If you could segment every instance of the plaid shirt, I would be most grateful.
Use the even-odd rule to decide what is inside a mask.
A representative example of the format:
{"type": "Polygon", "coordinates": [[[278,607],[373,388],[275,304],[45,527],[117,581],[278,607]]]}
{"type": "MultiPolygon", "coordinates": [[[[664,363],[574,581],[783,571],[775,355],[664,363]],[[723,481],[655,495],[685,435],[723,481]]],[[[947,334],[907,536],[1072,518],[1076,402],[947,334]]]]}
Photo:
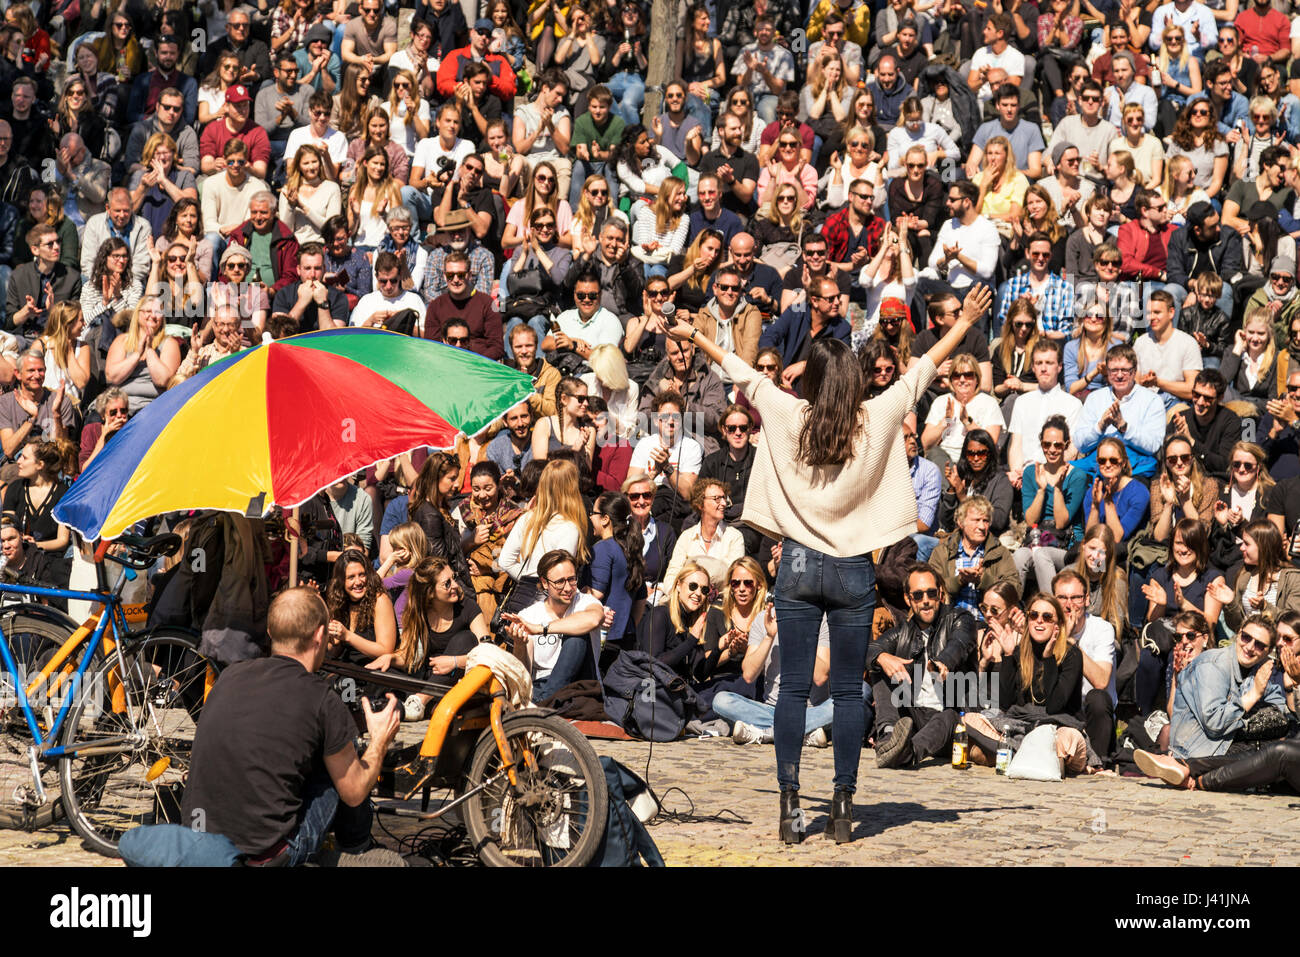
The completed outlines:
{"type": "Polygon", "coordinates": [[[1046,287],[1039,293],[1032,291],[1030,283],[1030,274],[1028,270],[1016,274],[1008,280],[1005,295],[998,313],[999,327],[1005,318],[1012,304],[1019,298],[1030,298],[1039,311],[1039,327],[1042,332],[1063,332],[1068,336],[1074,333],[1074,286],[1062,277],[1049,274],[1046,287]]]}
{"type": "Polygon", "coordinates": [[[869,258],[873,258],[879,251],[886,222],[882,217],[873,215],[862,228],[856,240],[849,227],[849,210],[847,206],[828,217],[821,232],[827,241],[829,262],[838,263],[849,261],[854,250],[860,247],[865,247],[869,258]]]}
{"type": "MultiPolygon", "coordinates": [[[[493,260],[492,254],[479,244],[471,243],[471,248],[468,250],[471,286],[474,290],[490,296],[492,292],[492,282],[494,277],[493,260]]],[[[424,299],[431,301],[447,291],[444,268],[449,249],[443,245],[429,251],[423,286],[424,299]]]]}
{"type": "MultiPolygon", "coordinates": [[[[983,620],[979,608],[980,595],[977,582],[963,584],[961,588],[955,597],[954,606],[970,611],[979,620],[983,620]]],[[[955,557],[955,567],[958,572],[965,568],[973,568],[982,563],[985,551],[985,547],[982,543],[973,554],[967,554],[964,544],[959,544],[955,557]]]]}

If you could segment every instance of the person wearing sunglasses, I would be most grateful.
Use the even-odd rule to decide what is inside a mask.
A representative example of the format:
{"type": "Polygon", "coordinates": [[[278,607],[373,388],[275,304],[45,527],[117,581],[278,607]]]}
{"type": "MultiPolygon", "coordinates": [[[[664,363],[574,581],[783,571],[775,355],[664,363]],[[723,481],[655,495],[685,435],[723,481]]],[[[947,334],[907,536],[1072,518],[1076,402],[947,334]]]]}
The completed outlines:
{"type": "Polygon", "coordinates": [[[921,434],[922,444],[927,451],[938,448],[953,462],[960,456],[968,434],[977,429],[986,431],[996,444],[1006,424],[999,403],[990,395],[979,390],[980,374],[979,364],[974,356],[963,353],[953,358],[948,376],[952,392],[939,395],[931,406],[921,434]]]}
{"type": "Polygon", "coordinates": [[[730,485],[719,479],[696,480],[692,489],[690,504],[699,517],[698,523],[681,531],[673,551],[665,576],[665,580],[673,580],[687,561],[691,561],[708,571],[714,587],[720,589],[726,585],[727,570],[731,563],[743,556],[745,552],[744,540],[739,529],[728,524],[725,520],[726,511],[731,506],[730,485]]]}
{"type": "Polygon", "coordinates": [[[1103,115],[1117,130],[1121,127],[1124,107],[1133,102],[1143,107],[1144,128],[1149,131],[1156,127],[1158,107],[1157,96],[1149,85],[1137,81],[1135,70],[1135,56],[1126,49],[1113,54],[1111,65],[1112,82],[1103,91],[1103,115]]]}
{"type": "Polygon", "coordinates": [[[676,534],[669,523],[653,516],[653,502],[658,489],[652,477],[645,475],[625,479],[620,490],[628,498],[634,519],[641,531],[642,541],[642,555],[645,566],[646,596],[652,597],[656,594],[676,542],[676,534]]]}
{"type": "Polygon", "coordinates": [[[585,365],[594,348],[603,345],[617,346],[623,337],[623,328],[617,316],[601,305],[600,276],[593,271],[587,271],[578,275],[573,285],[573,298],[575,308],[560,312],[551,322],[549,334],[542,341],[542,348],[552,355],[552,361],[563,369],[573,365],[585,365]],[[567,358],[556,358],[564,353],[570,353],[567,358]]]}
{"type": "Polygon", "coordinates": [[[410,335],[421,336],[425,333],[424,320],[426,309],[424,301],[413,291],[402,287],[401,265],[393,252],[386,251],[375,254],[374,267],[375,290],[362,297],[351,313],[350,325],[388,329],[395,321],[400,322],[400,314],[409,310],[415,312],[415,319],[410,326],[398,326],[410,329],[410,335]]]}
{"type": "Polygon", "coordinates": [[[1089,482],[1088,474],[1065,460],[1069,442],[1069,430],[1065,417],[1053,414],[1043,423],[1038,438],[1039,452],[1022,471],[1021,498],[1026,523],[1030,526],[1023,545],[1012,555],[1023,584],[1032,565],[1039,591],[1050,592],[1054,576],[1065,566],[1068,552],[1083,535],[1083,505],[1089,482]]]}
{"type": "MultiPolygon", "coordinates": [[[[694,487],[702,466],[704,451],[699,442],[685,431],[683,420],[686,402],[680,393],[670,390],[654,395],[648,404],[650,426],[655,430],[636,443],[628,471],[628,478],[650,477],[656,485],[666,487],[675,497],[670,511],[677,525],[687,513],[683,505],[691,501],[694,487]]],[[[643,409],[647,405],[643,396],[643,409]]]]}
{"type": "MultiPolygon", "coordinates": [[[[672,579],[665,597],[643,619],[638,643],[659,661],[671,668],[694,688],[703,687],[719,670],[739,676],[744,649],[734,638],[723,610],[712,602],[714,591],[709,572],[695,561],[687,561],[672,579]]],[[[718,728],[699,728],[720,735],[732,732],[730,724],[721,720],[706,707],[706,712],[695,711],[689,715],[695,721],[705,713],[709,722],[718,721],[718,728]]],[[[752,682],[745,696],[753,698],[752,682]]]]}
{"type": "Polygon", "coordinates": [[[752,439],[755,432],[753,416],[749,409],[739,404],[732,404],[725,409],[719,421],[719,430],[723,437],[722,447],[704,458],[700,474],[701,480],[714,479],[726,482],[730,491],[730,503],[725,510],[725,520],[739,529],[745,541],[746,554],[758,554],[762,536],[747,525],[739,524],[743,510],[745,495],[756,454],[756,447],[752,439]]]}
{"type": "Polygon", "coordinates": [[[501,618],[515,643],[515,654],[527,663],[533,680],[532,699],[535,704],[542,702],[587,671],[594,675],[602,625],[607,612],[598,599],[578,589],[577,562],[571,553],[557,548],[542,556],[537,566],[537,575],[545,596],[517,613],[503,612],[501,618]]]}
{"type": "Polygon", "coordinates": [[[783,364],[782,385],[795,390],[807,366],[807,360],[802,358],[819,340],[836,339],[848,345],[852,330],[850,324],[841,315],[841,291],[837,280],[827,274],[810,280],[807,289],[808,305],[794,304],[784,310],[778,320],[763,330],[759,342],[760,348],[775,347],[781,350],[783,364]]]}
{"type": "MultiPolygon", "coordinates": [[[[715,273],[711,287],[712,295],[702,309],[695,313],[694,321],[701,334],[709,338],[725,351],[734,352],[751,365],[756,360],[762,328],[762,314],[757,306],[743,299],[743,283],[735,266],[724,265],[715,273]]],[[[711,369],[727,387],[731,384],[720,365],[712,363],[711,369]]]]}
{"type": "Polygon", "coordinates": [[[975,620],[971,614],[948,603],[936,570],[922,563],[910,566],[905,579],[904,597],[909,614],[905,620],[868,645],[866,667],[872,686],[875,714],[873,733],[877,768],[918,767],[920,763],[951,748],[953,732],[959,720],[956,700],[945,692],[954,686],[947,678],[974,673],[976,640],[975,620]]]}
{"type": "Polygon", "coordinates": [[[973,764],[992,767],[1004,727],[1010,726],[1013,747],[1018,751],[1030,724],[1009,714],[1013,709],[1030,708],[1045,714],[1056,733],[1056,753],[1066,774],[1081,774],[1089,766],[1089,746],[1082,719],[1083,655],[1078,645],[1070,640],[1069,615],[1055,596],[1039,593],[1026,605],[1024,630],[1015,652],[1001,656],[999,668],[999,692],[997,709],[977,713],[967,712],[965,721],[971,744],[970,759],[973,764]]]}
{"type": "MultiPolygon", "coordinates": [[[[1271,654],[1278,643],[1278,630],[1270,617],[1254,614],[1245,620],[1230,646],[1202,652],[1179,673],[1170,716],[1169,754],[1138,749],[1133,756],[1142,772],[1183,790],[1242,791],[1286,781],[1293,788],[1300,784],[1300,741],[1285,737],[1292,714],[1282,681],[1273,680],[1276,666],[1271,654]]],[[[1295,658],[1291,648],[1287,658],[1295,658]]]]}

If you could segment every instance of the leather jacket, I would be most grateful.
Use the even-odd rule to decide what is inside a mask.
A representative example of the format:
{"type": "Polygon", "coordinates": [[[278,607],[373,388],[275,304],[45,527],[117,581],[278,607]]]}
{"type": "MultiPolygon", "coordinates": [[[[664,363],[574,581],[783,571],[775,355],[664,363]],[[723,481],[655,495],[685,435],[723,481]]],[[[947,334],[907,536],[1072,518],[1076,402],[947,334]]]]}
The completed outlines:
{"type": "MultiPolygon", "coordinates": [[[[976,648],[976,629],[974,617],[964,610],[946,603],[940,607],[932,632],[924,646],[926,658],[943,663],[952,672],[974,669],[974,656],[976,648]]],[[[868,645],[865,665],[873,682],[884,675],[874,664],[881,653],[886,653],[920,662],[923,645],[922,628],[910,614],[901,624],[889,630],[868,645]]]]}

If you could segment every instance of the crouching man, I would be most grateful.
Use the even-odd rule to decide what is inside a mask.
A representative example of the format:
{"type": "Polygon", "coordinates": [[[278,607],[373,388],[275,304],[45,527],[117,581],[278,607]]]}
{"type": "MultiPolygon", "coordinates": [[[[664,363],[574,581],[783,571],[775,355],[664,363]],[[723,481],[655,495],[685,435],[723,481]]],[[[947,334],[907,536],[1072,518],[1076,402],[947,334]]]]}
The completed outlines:
{"type": "Polygon", "coordinates": [[[933,568],[917,563],[908,570],[904,594],[909,613],[905,621],[869,644],[865,663],[872,683],[876,715],[874,729],[877,765],[882,768],[915,767],[928,758],[950,749],[958,717],[957,705],[973,709],[983,706],[977,701],[951,701],[962,684],[959,673],[974,674],[975,622],[970,614],[945,602],[947,594],[933,568]]]}

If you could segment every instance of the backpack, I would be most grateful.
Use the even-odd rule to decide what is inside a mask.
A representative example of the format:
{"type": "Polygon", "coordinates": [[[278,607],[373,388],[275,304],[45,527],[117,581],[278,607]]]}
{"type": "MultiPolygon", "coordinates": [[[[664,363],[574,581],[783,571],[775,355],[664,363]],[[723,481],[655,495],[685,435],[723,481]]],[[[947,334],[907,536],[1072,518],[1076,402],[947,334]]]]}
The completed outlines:
{"type": "Polygon", "coordinates": [[[644,740],[663,742],[675,740],[682,734],[692,710],[694,695],[684,679],[669,667],[643,651],[622,651],[608,670],[604,678],[605,712],[630,735],[644,740]]]}
{"type": "Polygon", "coordinates": [[[597,867],[634,867],[643,866],[664,867],[665,863],[646,827],[628,802],[658,804],[645,781],[613,758],[602,756],[600,760],[605,772],[608,790],[608,815],[604,837],[590,866],[597,867]]]}

